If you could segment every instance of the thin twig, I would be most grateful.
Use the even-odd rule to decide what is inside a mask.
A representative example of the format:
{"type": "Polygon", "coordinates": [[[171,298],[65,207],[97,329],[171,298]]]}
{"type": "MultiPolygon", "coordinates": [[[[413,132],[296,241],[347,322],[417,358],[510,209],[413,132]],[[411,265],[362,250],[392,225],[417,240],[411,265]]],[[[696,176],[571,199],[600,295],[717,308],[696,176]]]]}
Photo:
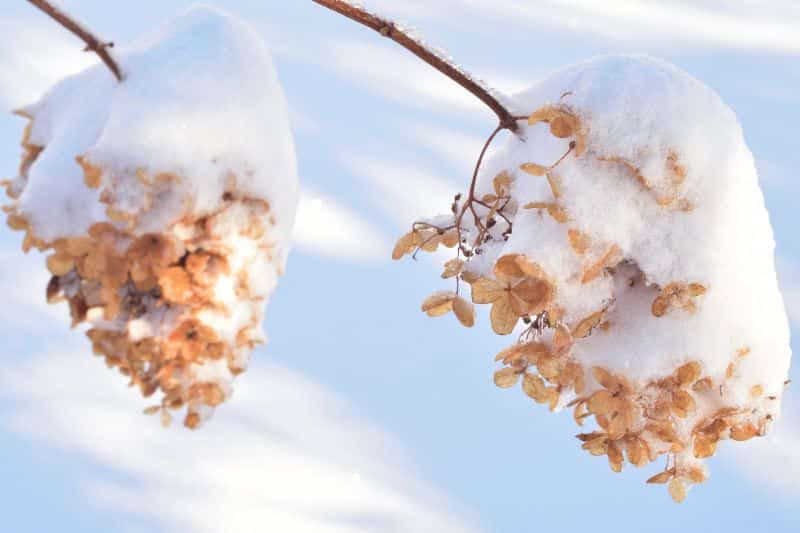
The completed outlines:
{"type": "Polygon", "coordinates": [[[457,83],[478,98],[492,110],[498,117],[501,129],[507,129],[516,132],[518,128],[517,119],[485,88],[479,84],[463,71],[403,31],[393,22],[379,17],[344,0],[311,0],[367,27],[396,42],[439,71],[457,83]]]}
{"type": "Polygon", "coordinates": [[[469,208],[473,210],[473,214],[477,216],[472,205],[472,201],[474,200],[477,180],[482,163],[490,145],[494,139],[503,128],[502,125],[498,125],[486,141],[480,153],[476,164],[474,170],[469,189],[468,196],[462,209],[456,221],[456,225],[460,226],[464,215],[467,209],[469,208]]]}
{"type": "Polygon", "coordinates": [[[41,10],[82,40],[86,45],[85,50],[96,53],[107,67],[111,70],[115,77],[119,82],[123,81],[123,76],[117,63],[112,56],[108,49],[113,47],[113,43],[104,41],[97,37],[73,18],[46,0],[26,0],[41,10]]]}

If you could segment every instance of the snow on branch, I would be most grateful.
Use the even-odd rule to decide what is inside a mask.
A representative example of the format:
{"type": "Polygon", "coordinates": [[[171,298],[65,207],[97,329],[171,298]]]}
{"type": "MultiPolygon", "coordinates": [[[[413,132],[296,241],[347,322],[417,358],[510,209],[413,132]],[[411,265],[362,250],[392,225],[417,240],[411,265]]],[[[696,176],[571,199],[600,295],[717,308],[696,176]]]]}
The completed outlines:
{"type": "Polygon", "coordinates": [[[461,68],[455,65],[443,55],[410,34],[396,23],[373,14],[361,7],[344,0],[312,0],[315,2],[348,18],[372,29],[399,44],[424,61],[457,83],[478,98],[485,104],[497,115],[502,129],[517,131],[518,127],[517,120],[503,104],[493,95],[491,90],[476,80],[461,68]]]}
{"type": "Polygon", "coordinates": [[[50,2],[46,0],[27,0],[32,4],[44,12],[72,33],[85,42],[86,46],[85,51],[90,51],[96,53],[111,71],[119,82],[123,81],[123,76],[117,63],[114,59],[109,50],[113,46],[113,42],[107,42],[100,39],[72,17],[59,8],[55,6],[50,2]]]}

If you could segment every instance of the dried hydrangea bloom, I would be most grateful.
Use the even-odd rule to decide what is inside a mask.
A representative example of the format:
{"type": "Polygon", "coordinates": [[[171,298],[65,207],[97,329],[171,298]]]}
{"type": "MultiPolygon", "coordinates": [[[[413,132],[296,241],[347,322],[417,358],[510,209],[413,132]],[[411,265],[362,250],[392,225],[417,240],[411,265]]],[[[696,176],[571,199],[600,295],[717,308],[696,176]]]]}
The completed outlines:
{"type": "Polygon", "coordinates": [[[779,414],[790,361],[789,328],[775,274],[773,236],[752,157],[735,116],[713,91],[669,64],[646,57],[602,57],[559,71],[508,102],[517,115],[528,117],[517,134],[481,169],[473,194],[456,198],[449,215],[416,223],[395,249],[396,258],[455,233],[454,254],[442,276],[460,282],[450,301],[461,298],[469,285],[473,303],[491,305],[491,326],[498,335],[515,334],[515,342],[496,357],[503,366],[495,375],[496,385],[506,388],[520,383],[525,394],[552,409],[573,407],[576,423],[587,428],[578,437],[589,453],[606,456],[613,471],[621,471],[625,462],[641,467],[665,455],[667,467],[648,481],[667,484],[674,500],[683,500],[688,486],[708,478],[702,459],[714,454],[720,440],[740,441],[763,435],[779,414]]]}
{"type": "Polygon", "coordinates": [[[34,247],[47,252],[47,267],[53,276],[47,288],[48,302],[68,301],[74,326],[85,322],[95,353],[131,380],[146,397],[160,392],[158,404],[145,410],[171,420],[170,411],[184,409],[184,425],[194,429],[231,395],[233,378],[246,369],[251,348],[265,340],[261,325],[265,307],[285,264],[297,200],[296,167],[285,99],[264,42],[248,25],[210,8],[194,8],[147,37],[117,53],[127,77],[118,85],[101,64],[61,81],[36,104],[18,112],[30,120],[23,137],[23,158],[18,177],[5,185],[13,203],[5,208],[11,228],[25,232],[24,250],[34,247]]]}

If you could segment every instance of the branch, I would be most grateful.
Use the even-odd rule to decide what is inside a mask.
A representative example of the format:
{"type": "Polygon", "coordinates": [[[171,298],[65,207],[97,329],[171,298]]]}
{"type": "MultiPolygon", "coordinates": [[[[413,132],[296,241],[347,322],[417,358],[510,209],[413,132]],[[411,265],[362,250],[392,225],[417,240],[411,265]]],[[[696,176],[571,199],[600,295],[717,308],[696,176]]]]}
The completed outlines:
{"type": "Polygon", "coordinates": [[[120,69],[108,49],[113,47],[113,43],[103,41],[97,37],[70,16],[46,0],[26,0],[37,7],[75,35],[84,41],[86,45],[85,51],[91,51],[97,54],[103,62],[111,71],[119,82],[123,81],[123,77],[120,69]]]}
{"type": "Polygon", "coordinates": [[[478,98],[496,114],[500,123],[500,129],[508,129],[516,132],[518,128],[517,120],[487,89],[479,84],[466,73],[397,27],[396,23],[381,18],[344,0],[311,0],[321,5],[365,26],[396,42],[433,67],[460,85],[478,98]]]}

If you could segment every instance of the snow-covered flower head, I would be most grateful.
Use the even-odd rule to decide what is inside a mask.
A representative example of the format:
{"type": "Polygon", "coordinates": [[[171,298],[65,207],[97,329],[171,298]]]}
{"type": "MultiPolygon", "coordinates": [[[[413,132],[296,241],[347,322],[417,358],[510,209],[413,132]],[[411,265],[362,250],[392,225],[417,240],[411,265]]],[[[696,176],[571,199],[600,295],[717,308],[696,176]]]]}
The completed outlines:
{"type": "Polygon", "coordinates": [[[188,408],[184,424],[194,428],[231,394],[231,380],[246,368],[250,350],[264,339],[261,324],[265,306],[285,265],[297,201],[296,161],[285,99],[267,48],[257,33],[244,22],[209,7],[195,7],[131,46],[119,50],[117,56],[126,77],[120,84],[99,65],[61,81],[35,104],[18,112],[30,121],[23,138],[24,156],[18,177],[6,185],[14,203],[6,208],[11,227],[25,232],[24,249],[48,250],[47,266],[53,275],[47,291],[49,301],[68,300],[74,324],[87,322],[95,352],[123,373],[148,396],[160,390],[164,396],[151,411],[170,419],[167,409],[188,408]]]}
{"type": "MultiPolygon", "coordinates": [[[[621,470],[625,459],[639,467],[668,453],[669,467],[650,481],[668,483],[676,501],[685,497],[685,484],[703,481],[707,474],[700,460],[714,453],[720,439],[745,440],[765,433],[778,414],[790,362],[789,329],[774,269],[774,241],[754,163],[734,114],[712,90],[670,64],[647,57],[602,57],[560,70],[507,102],[515,115],[526,118],[526,124],[483,167],[468,197],[456,197],[451,215],[418,222],[394,249],[396,258],[445,235],[456,234],[457,258],[447,263],[444,277],[458,276],[459,290],[469,283],[474,304],[491,304],[491,326],[498,335],[517,333],[518,341],[496,358],[506,366],[494,375],[497,385],[508,388],[520,381],[526,394],[553,409],[571,406],[580,425],[593,416],[598,428],[580,435],[584,448],[596,455],[607,455],[613,471],[621,470]]],[[[459,318],[473,315],[461,295],[450,292],[436,310],[453,309],[460,303],[459,318]]],[[[422,306],[430,314],[432,299],[422,306]]]]}

